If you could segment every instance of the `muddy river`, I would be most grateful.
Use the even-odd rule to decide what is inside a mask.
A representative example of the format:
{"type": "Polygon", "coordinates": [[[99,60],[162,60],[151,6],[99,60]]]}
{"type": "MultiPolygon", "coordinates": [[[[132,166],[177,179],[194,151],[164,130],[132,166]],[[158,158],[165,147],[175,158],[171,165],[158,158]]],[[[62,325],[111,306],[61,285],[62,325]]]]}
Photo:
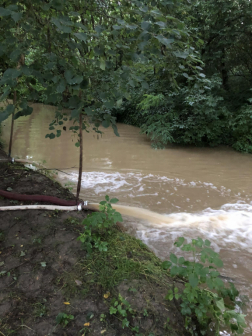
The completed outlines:
{"type": "MultiPolygon", "coordinates": [[[[119,138],[114,135],[112,129],[102,129],[102,136],[91,132],[84,134],[83,176],[81,198],[95,203],[101,201],[106,194],[119,199],[118,209],[124,216],[124,224],[128,231],[143,241],[162,259],[166,259],[171,252],[179,253],[173,245],[177,237],[183,236],[187,238],[201,237],[210,240],[215,251],[219,252],[224,262],[224,269],[220,271],[223,276],[232,279],[242,295],[248,295],[247,319],[248,325],[245,335],[252,335],[252,186],[251,182],[252,168],[252,155],[242,154],[227,148],[201,148],[170,146],[163,150],[155,150],[151,148],[150,142],[145,135],[141,135],[138,128],[128,125],[118,124],[119,138]]],[[[62,131],[62,136],[51,140],[44,136],[49,132],[48,127],[54,116],[54,107],[36,104],[32,115],[18,119],[15,123],[12,156],[41,162],[46,159],[46,167],[61,169],[57,177],[61,183],[75,190],[78,173],[78,149],[74,145],[78,138],[69,131],[62,131]]],[[[3,137],[7,145],[9,140],[10,120],[6,120],[3,127],[3,137]]]]}

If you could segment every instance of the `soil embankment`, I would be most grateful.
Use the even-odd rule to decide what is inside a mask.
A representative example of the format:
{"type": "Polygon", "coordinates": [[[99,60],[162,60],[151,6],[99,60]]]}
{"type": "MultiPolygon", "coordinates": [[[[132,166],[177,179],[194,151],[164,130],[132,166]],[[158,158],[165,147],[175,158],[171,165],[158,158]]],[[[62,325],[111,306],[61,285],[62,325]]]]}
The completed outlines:
{"type": "MultiPolygon", "coordinates": [[[[0,335],[34,335],[43,336],[56,335],[60,336],[89,335],[121,336],[125,335],[186,335],[183,319],[175,302],[165,301],[164,297],[174,284],[174,280],[168,276],[160,267],[161,262],[142,242],[126,234],[119,227],[115,227],[108,239],[108,252],[93,252],[90,256],[83,250],[77,238],[83,230],[82,221],[87,215],[88,211],[76,212],[66,212],[34,210],[0,212],[0,335]],[[110,307],[115,307],[115,300],[120,301],[119,295],[128,302],[130,306],[120,305],[126,312],[126,316],[111,313],[110,307]],[[121,325],[126,317],[126,326],[121,325]]],[[[70,192],[48,177],[18,164],[4,163],[0,161],[0,189],[26,194],[37,194],[54,196],[65,199],[75,199],[70,192]]],[[[8,200],[0,197],[0,206],[21,204],[21,202],[8,200]]],[[[0,149],[0,159],[5,155],[0,149]]]]}

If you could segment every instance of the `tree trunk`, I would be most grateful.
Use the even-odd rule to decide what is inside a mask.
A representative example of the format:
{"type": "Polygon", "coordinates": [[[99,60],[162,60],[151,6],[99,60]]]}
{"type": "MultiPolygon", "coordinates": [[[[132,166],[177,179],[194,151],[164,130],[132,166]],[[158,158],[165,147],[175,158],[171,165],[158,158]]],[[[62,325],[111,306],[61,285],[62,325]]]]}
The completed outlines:
{"type": "Polygon", "coordinates": [[[81,186],[82,174],[83,152],[83,146],[82,129],[82,112],[80,112],[79,122],[80,126],[80,131],[79,138],[80,146],[79,163],[79,172],[77,188],[76,201],[78,203],[81,186]]]}
{"type": "MultiPolygon", "coordinates": [[[[14,122],[15,111],[17,100],[17,96],[16,91],[15,89],[13,100],[14,110],[12,114],[11,129],[9,145],[9,151],[8,156],[11,157],[12,144],[13,140],[13,136],[14,122]]],[[[25,58],[24,54],[21,54],[20,59],[18,62],[17,67],[18,70],[22,65],[26,64],[25,63],[25,58]]]]}
{"type": "Polygon", "coordinates": [[[8,156],[11,157],[12,144],[13,138],[13,134],[14,122],[15,110],[17,98],[16,97],[16,91],[14,91],[14,95],[13,100],[14,110],[12,114],[11,129],[10,137],[9,146],[9,151],[8,156]]]}

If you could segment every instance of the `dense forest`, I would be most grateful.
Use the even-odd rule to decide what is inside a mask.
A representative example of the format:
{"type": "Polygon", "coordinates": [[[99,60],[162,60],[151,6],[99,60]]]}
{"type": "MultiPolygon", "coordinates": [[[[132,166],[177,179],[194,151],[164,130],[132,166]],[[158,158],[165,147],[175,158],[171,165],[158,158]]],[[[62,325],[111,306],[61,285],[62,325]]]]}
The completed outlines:
{"type": "MultiPolygon", "coordinates": [[[[229,145],[240,151],[252,152],[252,121],[251,116],[252,88],[252,3],[248,0],[191,0],[106,1],[101,0],[93,1],[65,0],[23,1],[5,0],[0,8],[0,81],[1,101],[11,97],[14,103],[7,106],[0,115],[0,122],[13,113],[16,105],[20,107],[14,118],[32,113],[32,108],[28,106],[28,102],[40,102],[58,106],[57,119],[50,126],[51,133],[46,136],[52,138],[60,135],[65,118],[61,112],[63,108],[72,109],[71,118],[78,118],[80,113],[88,115],[95,124],[95,128],[102,124],[105,128],[111,124],[117,134],[116,120],[138,126],[151,137],[153,147],[161,147],[169,142],[202,146],[229,145]]],[[[74,131],[78,131],[78,126],[74,126],[74,131]]]]}

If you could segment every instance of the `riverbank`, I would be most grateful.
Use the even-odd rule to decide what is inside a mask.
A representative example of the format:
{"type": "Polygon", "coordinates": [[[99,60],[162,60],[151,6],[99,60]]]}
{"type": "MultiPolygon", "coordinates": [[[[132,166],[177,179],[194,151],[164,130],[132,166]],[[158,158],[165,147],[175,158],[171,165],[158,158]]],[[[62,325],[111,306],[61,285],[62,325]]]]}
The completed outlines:
{"type": "MultiPolygon", "coordinates": [[[[114,227],[108,241],[108,252],[93,252],[89,257],[76,239],[83,230],[81,223],[89,211],[75,212],[67,212],[34,210],[2,212],[0,218],[0,237],[1,241],[0,256],[0,330],[2,335],[49,335],[148,335],[187,335],[182,316],[175,301],[168,302],[164,298],[168,290],[174,286],[174,279],[170,278],[160,267],[161,262],[142,242],[126,234],[118,227],[114,227]],[[124,303],[126,317],[117,314],[111,314],[111,307],[115,307],[115,300],[121,302],[125,298],[130,306],[124,303]],[[124,328],[121,321],[126,318],[124,328]]],[[[74,195],[46,176],[18,164],[0,163],[0,189],[26,194],[45,194],[67,199],[74,199],[74,195]]],[[[0,198],[0,206],[20,204],[20,202],[0,198]]],[[[175,285],[181,287],[178,281],[175,285]]],[[[5,153],[1,152],[1,158],[5,153]]]]}

